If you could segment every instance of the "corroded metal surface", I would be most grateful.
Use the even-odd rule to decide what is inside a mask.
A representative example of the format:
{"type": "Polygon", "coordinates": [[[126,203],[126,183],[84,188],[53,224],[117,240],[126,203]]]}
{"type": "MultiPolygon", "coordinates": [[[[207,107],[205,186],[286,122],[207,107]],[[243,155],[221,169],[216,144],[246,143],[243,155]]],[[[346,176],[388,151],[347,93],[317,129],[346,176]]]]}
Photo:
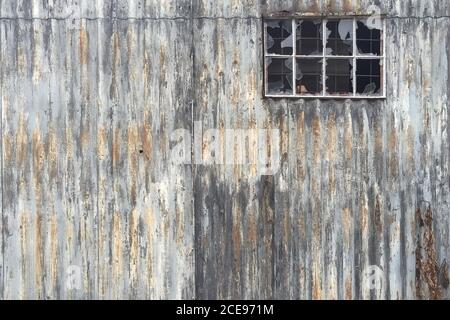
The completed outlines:
{"type": "Polygon", "coordinates": [[[2,203],[0,274],[0,297],[4,299],[171,298],[411,299],[448,298],[449,222],[449,156],[448,113],[450,46],[450,3],[445,0],[374,1],[364,0],[247,0],[243,1],[183,0],[129,0],[5,1],[0,1],[2,203]],[[284,11],[288,14],[366,14],[370,4],[376,4],[386,16],[387,64],[387,99],[374,101],[359,101],[263,99],[262,16],[284,11]],[[176,164],[171,155],[177,144],[172,133],[179,128],[193,133],[195,124],[207,129],[218,129],[217,141],[224,147],[226,129],[279,129],[280,139],[268,151],[279,150],[280,168],[272,175],[262,175],[253,164],[176,164]],[[365,285],[366,271],[374,266],[381,271],[379,289],[365,285]]]}

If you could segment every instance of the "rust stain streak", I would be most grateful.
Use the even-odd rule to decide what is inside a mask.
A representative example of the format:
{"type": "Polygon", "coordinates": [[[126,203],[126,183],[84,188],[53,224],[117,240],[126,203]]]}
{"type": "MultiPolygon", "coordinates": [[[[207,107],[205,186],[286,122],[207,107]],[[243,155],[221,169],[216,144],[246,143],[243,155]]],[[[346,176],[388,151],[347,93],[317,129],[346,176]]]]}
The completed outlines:
{"type": "Polygon", "coordinates": [[[79,32],[79,60],[81,65],[86,65],[88,64],[89,56],[89,51],[88,34],[85,28],[83,27],[82,27],[79,32]]]}

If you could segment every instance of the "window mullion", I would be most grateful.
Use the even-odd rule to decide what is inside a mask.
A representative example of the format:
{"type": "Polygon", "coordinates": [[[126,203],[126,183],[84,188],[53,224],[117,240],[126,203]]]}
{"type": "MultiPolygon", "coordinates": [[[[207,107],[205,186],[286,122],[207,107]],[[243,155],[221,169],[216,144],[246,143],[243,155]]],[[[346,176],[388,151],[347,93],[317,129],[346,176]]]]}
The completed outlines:
{"type": "Polygon", "coordinates": [[[380,40],[383,41],[383,45],[381,49],[383,50],[382,55],[382,64],[383,69],[382,72],[383,76],[381,85],[383,86],[383,90],[382,95],[385,96],[387,95],[387,83],[386,74],[387,76],[386,65],[386,20],[383,20],[383,22],[380,40]]]}
{"type": "Polygon", "coordinates": [[[292,81],[293,85],[293,89],[292,87],[293,93],[291,93],[295,96],[297,94],[296,89],[296,57],[295,59],[296,51],[296,30],[295,19],[292,19],[292,38],[293,43],[292,48],[293,48],[292,57],[292,69],[293,73],[292,77],[293,77],[292,81]]]}
{"type": "Polygon", "coordinates": [[[356,78],[356,72],[357,64],[356,57],[357,53],[356,36],[356,18],[353,18],[353,61],[352,76],[353,96],[356,96],[356,87],[357,83],[356,78]]]}
{"type": "Polygon", "coordinates": [[[322,22],[322,42],[323,46],[322,59],[322,96],[325,96],[326,94],[326,57],[325,59],[326,53],[326,19],[323,19],[322,22]]]}
{"type": "Polygon", "coordinates": [[[267,45],[267,22],[265,21],[263,21],[263,51],[264,59],[263,63],[264,67],[264,91],[266,95],[269,93],[268,90],[268,81],[269,83],[268,76],[268,70],[267,55],[268,57],[267,50],[268,50],[267,45]]]}

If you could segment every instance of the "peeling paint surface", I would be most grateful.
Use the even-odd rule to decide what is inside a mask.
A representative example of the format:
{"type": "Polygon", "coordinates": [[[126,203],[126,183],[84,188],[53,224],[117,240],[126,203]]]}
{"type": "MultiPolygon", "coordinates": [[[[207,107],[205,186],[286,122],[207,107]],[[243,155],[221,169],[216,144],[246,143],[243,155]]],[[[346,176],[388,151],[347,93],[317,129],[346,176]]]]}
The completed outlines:
{"type": "Polygon", "coordinates": [[[0,221],[0,299],[449,299],[450,233],[449,126],[450,3],[446,0],[304,0],[248,0],[238,1],[186,0],[148,1],[126,0],[58,0],[48,1],[0,0],[1,189],[2,217],[0,221]],[[387,99],[373,100],[264,99],[262,17],[273,15],[312,15],[365,14],[373,3],[386,15],[387,99]],[[226,156],[235,162],[178,164],[172,160],[181,143],[172,134],[179,129],[187,130],[185,141],[196,139],[196,125],[201,125],[199,150],[191,153],[212,159],[226,156]],[[273,174],[261,175],[257,165],[238,161],[246,149],[254,159],[262,151],[272,164],[275,155],[279,165],[273,174]],[[210,147],[212,140],[226,148],[229,129],[250,130],[244,145],[233,144],[226,155],[210,147]],[[277,130],[280,139],[268,140],[269,149],[259,151],[256,129],[277,130]],[[380,287],[367,287],[366,270],[376,270],[380,287]]]}

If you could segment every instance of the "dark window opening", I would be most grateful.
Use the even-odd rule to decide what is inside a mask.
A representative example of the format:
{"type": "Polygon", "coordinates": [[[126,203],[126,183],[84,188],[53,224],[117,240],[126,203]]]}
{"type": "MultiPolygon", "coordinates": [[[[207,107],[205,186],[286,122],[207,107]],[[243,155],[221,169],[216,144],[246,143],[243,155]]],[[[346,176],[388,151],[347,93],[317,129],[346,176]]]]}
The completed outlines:
{"type": "Polygon", "coordinates": [[[335,94],[339,95],[346,94],[353,92],[352,75],[353,63],[352,59],[328,59],[326,67],[326,74],[327,78],[326,83],[327,92],[334,95],[335,94]]]}
{"type": "Polygon", "coordinates": [[[357,80],[357,93],[366,95],[375,94],[379,94],[381,90],[381,71],[380,60],[376,59],[358,59],[357,62],[356,74],[357,80]]]}
{"type": "Polygon", "coordinates": [[[356,43],[358,52],[360,54],[371,54],[379,56],[381,53],[381,31],[377,29],[370,29],[368,25],[365,21],[357,21],[357,27],[356,31],[357,39],[356,43]]]}
{"type": "Polygon", "coordinates": [[[322,59],[307,59],[297,59],[296,80],[296,92],[299,94],[320,94],[322,91],[322,59]]]}
{"type": "Polygon", "coordinates": [[[349,56],[353,54],[353,20],[331,20],[326,23],[327,37],[327,55],[340,55],[349,56]]]}
{"type": "Polygon", "coordinates": [[[280,20],[276,21],[272,21],[267,24],[267,38],[266,42],[267,46],[267,53],[271,54],[290,55],[293,53],[292,26],[291,20],[280,20]]]}
{"type": "Polygon", "coordinates": [[[322,55],[323,48],[322,29],[322,25],[321,20],[300,20],[297,25],[296,46],[297,55],[322,55]]]}
{"type": "Polygon", "coordinates": [[[288,94],[292,93],[292,75],[293,77],[292,67],[290,64],[291,60],[288,58],[268,58],[267,65],[268,63],[268,89],[270,93],[278,94],[282,93],[284,94],[288,94]]]}

